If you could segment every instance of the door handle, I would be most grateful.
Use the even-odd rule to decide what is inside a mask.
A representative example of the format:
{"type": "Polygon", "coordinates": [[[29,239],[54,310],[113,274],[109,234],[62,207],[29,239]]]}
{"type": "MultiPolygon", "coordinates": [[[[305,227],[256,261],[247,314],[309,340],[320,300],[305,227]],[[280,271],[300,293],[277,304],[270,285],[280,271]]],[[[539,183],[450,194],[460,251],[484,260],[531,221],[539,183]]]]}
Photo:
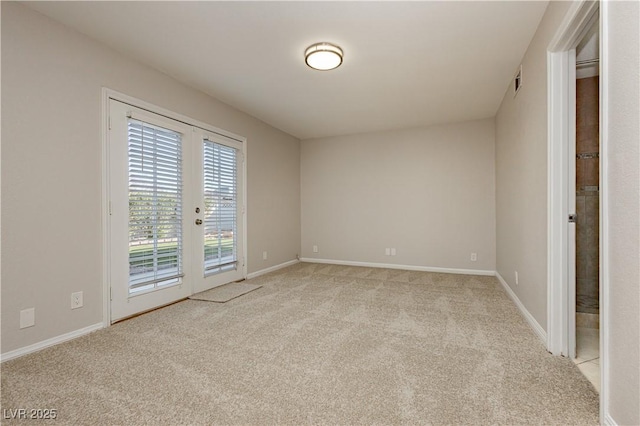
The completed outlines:
{"type": "Polygon", "coordinates": [[[196,225],[200,225],[202,224],[202,220],[200,219],[196,219],[195,222],[196,225]]]}

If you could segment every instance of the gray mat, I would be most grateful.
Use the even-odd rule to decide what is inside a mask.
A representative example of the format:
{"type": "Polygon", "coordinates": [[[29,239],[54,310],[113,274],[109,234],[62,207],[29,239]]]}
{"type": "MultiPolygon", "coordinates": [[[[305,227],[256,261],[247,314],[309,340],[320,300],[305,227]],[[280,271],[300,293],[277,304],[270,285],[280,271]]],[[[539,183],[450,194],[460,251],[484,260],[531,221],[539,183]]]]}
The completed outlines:
{"type": "Polygon", "coordinates": [[[261,285],[256,285],[241,282],[237,283],[231,283],[189,296],[189,299],[215,302],[219,303],[223,303],[262,287],[261,285]]]}

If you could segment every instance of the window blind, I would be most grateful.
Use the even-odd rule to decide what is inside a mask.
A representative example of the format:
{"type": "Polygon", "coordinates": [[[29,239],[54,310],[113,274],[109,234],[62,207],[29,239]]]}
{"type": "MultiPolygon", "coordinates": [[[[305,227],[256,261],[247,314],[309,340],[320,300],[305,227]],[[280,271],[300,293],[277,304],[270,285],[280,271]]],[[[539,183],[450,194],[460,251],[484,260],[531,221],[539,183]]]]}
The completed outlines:
{"type": "Polygon", "coordinates": [[[204,232],[204,276],[237,268],[237,150],[231,147],[206,140],[204,140],[204,201],[205,205],[204,232]]]}
{"type": "Polygon", "coordinates": [[[176,283],[183,276],[182,263],[182,158],[181,135],[173,131],[136,120],[130,119],[128,123],[129,195],[129,292],[134,293],[176,283]]]}

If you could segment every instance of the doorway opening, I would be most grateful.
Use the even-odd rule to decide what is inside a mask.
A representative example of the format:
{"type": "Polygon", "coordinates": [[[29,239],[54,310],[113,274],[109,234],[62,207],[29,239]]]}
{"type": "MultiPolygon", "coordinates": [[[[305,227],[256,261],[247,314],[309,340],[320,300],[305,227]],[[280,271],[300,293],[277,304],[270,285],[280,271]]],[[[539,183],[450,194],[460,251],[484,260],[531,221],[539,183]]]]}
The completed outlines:
{"type": "MultiPolygon", "coordinates": [[[[576,341],[577,311],[584,310],[582,306],[595,307],[593,301],[597,299],[599,332],[592,332],[599,337],[596,341],[599,351],[593,359],[593,369],[598,371],[600,378],[600,419],[606,418],[608,391],[608,355],[607,348],[608,300],[609,282],[608,278],[607,233],[608,214],[607,195],[607,116],[608,94],[607,76],[608,34],[606,25],[608,10],[606,2],[590,1],[574,1],[570,7],[547,49],[548,81],[548,247],[547,270],[548,274],[547,309],[547,350],[553,354],[576,359],[576,341]],[[598,89],[599,99],[595,101],[599,108],[597,120],[599,128],[598,160],[599,176],[595,185],[578,185],[576,168],[583,166],[577,164],[577,154],[588,154],[594,151],[576,152],[577,120],[577,55],[588,43],[588,35],[594,31],[594,25],[598,33],[598,62],[592,65],[599,65],[598,89]],[[587,190],[597,185],[598,228],[595,234],[599,244],[597,250],[598,294],[585,298],[585,289],[577,286],[577,273],[583,278],[577,259],[576,196],[581,195],[580,186],[587,190]],[[578,295],[582,301],[578,308],[578,295]]],[[[585,61],[580,68],[585,68],[585,61]]]]}
{"type": "Polygon", "coordinates": [[[599,59],[599,27],[597,19],[576,47],[576,91],[575,180],[575,308],[575,355],[573,359],[583,374],[589,379],[596,389],[600,391],[599,315],[600,297],[600,282],[599,277],[600,263],[599,230],[600,218],[600,182],[599,93],[599,78],[600,74],[599,59]]]}
{"type": "Polygon", "coordinates": [[[103,89],[104,136],[103,141],[103,205],[108,209],[103,217],[104,259],[104,321],[105,325],[184,299],[193,294],[246,278],[245,152],[246,140],[242,137],[108,89],[103,89]]]}

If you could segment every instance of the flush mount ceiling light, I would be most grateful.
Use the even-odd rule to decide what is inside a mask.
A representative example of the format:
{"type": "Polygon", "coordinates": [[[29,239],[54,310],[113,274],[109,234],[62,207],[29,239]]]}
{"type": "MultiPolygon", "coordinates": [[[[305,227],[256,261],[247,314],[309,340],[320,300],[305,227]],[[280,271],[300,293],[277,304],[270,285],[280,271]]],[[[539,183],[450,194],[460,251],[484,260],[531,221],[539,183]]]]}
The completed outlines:
{"type": "Polygon", "coordinates": [[[305,61],[308,66],[314,69],[324,71],[334,69],[341,65],[343,58],[343,52],[341,48],[335,45],[324,42],[316,43],[308,47],[305,51],[305,61]]]}

